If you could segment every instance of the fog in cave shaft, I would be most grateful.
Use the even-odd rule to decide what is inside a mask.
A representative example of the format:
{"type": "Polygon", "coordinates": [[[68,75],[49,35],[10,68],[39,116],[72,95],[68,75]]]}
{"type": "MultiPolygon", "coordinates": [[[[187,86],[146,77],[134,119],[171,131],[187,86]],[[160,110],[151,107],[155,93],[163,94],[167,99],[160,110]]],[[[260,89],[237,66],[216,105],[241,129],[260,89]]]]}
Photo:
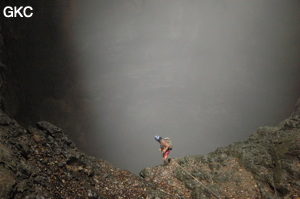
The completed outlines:
{"type": "Polygon", "coordinates": [[[154,142],[154,136],[171,137],[175,149],[169,154],[173,157],[204,154],[237,141],[244,140],[260,126],[273,126],[290,116],[299,95],[300,72],[299,65],[300,2],[296,0],[196,0],[97,0],[68,1],[61,11],[64,18],[61,25],[62,33],[69,43],[64,47],[72,49],[71,62],[75,63],[78,80],[85,93],[77,100],[89,107],[86,115],[90,128],[81,130],[86,144],[81,146],[78,141],[79,148],[118,167],[137,173],[145,167],[154,166],[162,163],[158,142],[154,142]]]}

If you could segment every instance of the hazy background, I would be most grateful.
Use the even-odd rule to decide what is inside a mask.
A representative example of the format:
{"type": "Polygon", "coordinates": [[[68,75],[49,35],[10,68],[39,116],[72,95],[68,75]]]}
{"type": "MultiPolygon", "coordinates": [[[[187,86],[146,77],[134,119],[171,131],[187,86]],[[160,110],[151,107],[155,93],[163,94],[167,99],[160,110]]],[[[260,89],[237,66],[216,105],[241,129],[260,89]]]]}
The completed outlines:
{"type": "MultiPolygon", "coordinates": [[[[44,10],[37,10],[34,28],[28,30],[33,32],[41,26],[45,27],[44,33],[36,32],[29,42],[37,42],[35,38],[40,38],[40,45],[32,45],[34,55],[32,59],[41,59],[36,66],[41,71],[34,77],[43,79],[45,74],[41,75],[44,70],[43,66],[48,67],[47,81],[33,82],[31,86],[38,84],[47,95],[46,101],[33,95],[26,101],[35,100],[30,111],[28,102],[24,103],[24,117],[30,120],[30,113],[38,109],[39,120],[48,120],[64,128],[76,141],[79,148],[99,158],[105,159],[116,166],[136,173],[144,168],[162,163],[158,143],[154,141],[154,135],[169,136],[173,141],[174,149],[170,155],[174,157],[209,153],[222,146],[245,139],[260,126],[275,125],[290,115],[299,96],[300,70],[299,66],[300,22],[300,1],[295,0],[105,0],[71,0],[52,4],[50,15],[44,16],[44,10]],[[40,52],[43,48],[44,55],[40,58],[40,52]],[[43,43],[47,34],[47,45],[43,43]],[[48,53],[47,48],[56,53],[48,53]]],[[[26,68],[21,74],[25,82],[37,71],[26,68]]],[[[35,123],[37,118],[31,118],[35,123]]]]}
{"type": "Polygon", "coordinates": [[[125,1],[111,0],[78,1],[73,11],[72,24],[69,33],[75,43],[78,54],[76,58],[80,64],[88,93],[88,99],[92,107],[94,130],[89,132],[91,153],[112,162],[116,166],[136,172],[147,166],[152,166],[162,162],[158,150],[158,144],[153,140],[154,135],[168,136],[173,140],[174,146],[171,156],[182,156],[208,153],[221,146],[245,139],[260,126],[275,125],[290,115],[299,94],[299,64],[300,2],[295,0],[256,0],[252,1],[226,0],[129,0],[125,1]]]}

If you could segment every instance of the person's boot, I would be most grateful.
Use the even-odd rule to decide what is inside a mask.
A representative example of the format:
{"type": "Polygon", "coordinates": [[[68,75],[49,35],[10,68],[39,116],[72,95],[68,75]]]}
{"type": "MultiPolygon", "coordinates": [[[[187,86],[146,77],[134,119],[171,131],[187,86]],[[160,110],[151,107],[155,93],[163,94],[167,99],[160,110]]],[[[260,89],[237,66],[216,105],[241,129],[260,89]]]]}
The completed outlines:
{"type": "Polygon", "coordinates": [[[169,163],[167,159],[165,160],[164,161],[164,165],[167,165],[169,163]]]}

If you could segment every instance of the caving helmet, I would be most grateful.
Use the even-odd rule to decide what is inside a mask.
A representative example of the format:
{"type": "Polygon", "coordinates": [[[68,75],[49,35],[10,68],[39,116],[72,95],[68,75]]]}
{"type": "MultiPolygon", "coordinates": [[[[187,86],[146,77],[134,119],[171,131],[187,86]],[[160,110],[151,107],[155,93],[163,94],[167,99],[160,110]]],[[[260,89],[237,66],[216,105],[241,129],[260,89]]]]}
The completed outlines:
{"type": "Polygon", "coordinates": [[[153,138],[157,141],[158,141],[162,138],[161,137],[157,135],[153,138]]]}

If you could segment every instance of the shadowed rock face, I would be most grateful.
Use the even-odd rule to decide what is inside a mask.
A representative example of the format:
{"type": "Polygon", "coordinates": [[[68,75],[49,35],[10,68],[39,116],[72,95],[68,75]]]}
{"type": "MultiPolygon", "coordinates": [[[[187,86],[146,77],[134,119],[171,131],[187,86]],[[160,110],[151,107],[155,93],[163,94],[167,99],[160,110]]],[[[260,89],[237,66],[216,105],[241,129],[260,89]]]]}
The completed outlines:
{"type": "Polygon", "coordinates": [[[221,198],[291,198],[295,196],[300,196],[300,168],[299,160],[300,148],[300,121],[299,100],[295,111],[292,116],[275,127],[261,127],[245,141],[236,143],[218,149],[214,152],[204,155],[175,158],[167,165],[162,165],[151,168],[146,168],[140,172],[141,178],[129,172],[116,168],[107,162],[87,155],[79,151],[71,140],[65,135],[64,131],[48,122],[43,121],[37,123],[36,127],[24,128],[1,111],[0,116],[0,198],[7,198],[116,198],[120,196],[126,198],[221,198]]]}
{"type": "MultiPolygon", "coordinates": [[[[90,130],[90,116],[87,114],[90,110],[84,98],[84,88],[80,82],[78,67],[71,57],[75,54],[69,41],[62,32],[61,24],[64,19],[61,10],[64,6],[68,9],[67,5],[69,1],[62,3],[55,1],[43,1],[28,0],[25,5],[29,5],[33,7],[33,17],[29,18],[4,18],[0,22],[0,70],[1,76],[0,81],[1,85],[0,90],[2,98],[0,100],[2,109],[7,114],[17,120],[21,124],[25,126],[34,125],[36,121],[45,120],[54,123],[67,130],[73,141],[84,148],[86,135],[90,130]],[[59,119],[56,115],[60,115],[59,119]]],[[[0,5],[1,13],[5,5],[13,5],[17,7],[24,6],[24,2],[19,0],[9,0],[0,5]]]]}

